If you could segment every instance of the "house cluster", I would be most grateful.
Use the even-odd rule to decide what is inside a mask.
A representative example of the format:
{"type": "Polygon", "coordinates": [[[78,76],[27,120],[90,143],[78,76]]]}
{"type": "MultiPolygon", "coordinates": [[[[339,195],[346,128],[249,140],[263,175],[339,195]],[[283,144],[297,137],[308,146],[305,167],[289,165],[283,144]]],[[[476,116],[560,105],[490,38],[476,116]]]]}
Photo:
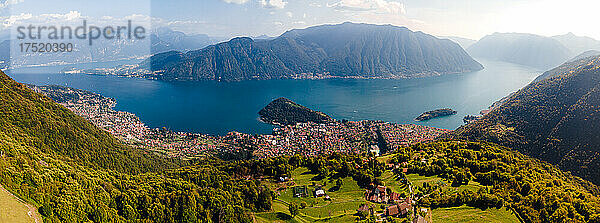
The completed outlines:
{"type": "Polygon", "coordinates": [[[412,200],[408,196],[407,198],[403,200],[403,201],[390,206],[386,207],[385,214],[386,216],[401,217],[406,216],[412,210],[413,206],[412,200]]]}
{"type": "MultiPolygon", "coordinates": [[[[365,200],[375,203],[388,204],[392,204],[385,208],[383,216],[390,217],[405,217],[408,215],[414,216],[414,222],[425,222],[423,217],[419,215],[414,215],[413,209],[416,203],[416,202],[412,200],[410,196],[405,197],[407,198],[402,198],[399,193],[394,192],[390,190],[385,186],[381,185],[377,185],[371,184],[369,189],[365,191],[365,200]]],[[[365,210],[369,207],[365,205],[360,207],[358,211],[365,210]]]]}
{"type": "Polygon", "coordinates": [[[386,164],[386,168],[390,170],[394,170],[398,169],[399,170],[403,173],[407,174],[408,172],[408,164],[407,162],[403,162],[401,163],[390,163],[386,164]]]}
{"type": "Polygon", "coordinates": [[[380,185],[376,186],[373,184],[371,184],[369,189],[365,191],[365,199],[368,201],[375,203],[397,203],[401,201],[401,199],[400,194],[397,193],[392,191],[388,191],[387,187],[385,186],[380,185]]]}

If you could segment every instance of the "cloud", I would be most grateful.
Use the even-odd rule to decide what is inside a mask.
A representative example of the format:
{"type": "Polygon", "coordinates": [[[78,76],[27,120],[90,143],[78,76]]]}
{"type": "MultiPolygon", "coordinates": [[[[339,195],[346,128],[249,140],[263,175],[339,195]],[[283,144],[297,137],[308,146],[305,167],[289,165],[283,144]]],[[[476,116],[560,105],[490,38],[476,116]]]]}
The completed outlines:
{"type": "Polygon", "coordinates": [[[23,20],[31,19],[33,16],[32,14],[28,13],[22,13],[18,15],[13,15],[6,17],[2,17],[2,22],[3,28],[7,28],[12,26],[14,24],[23,20]]]}
{"type": "Polygon", "coordinates": [[[83,21],[86,21],[88,26],[94,25],[95,26],[109,26],[126,25],[130,19],[134,25],[150,26],[151,22],[155,22],[154,18],[146,15],[134,14],[121,17],[106,16],[96,17],[84,16],[78,11],[72,11],[62,14],[57,13],[36,15],[29,13],[24,13],[12,15],[4,17],[0,17],[0,28],[11,28],[19,26],[25,26],[29,25],[40,26],[42,25],[47,26],[81,26],[83,21]]]}
{"type": "Polygon", "coordinates": [[[406,12],[405,8],[403,4],[399,2],[384,0],[340,0],[332,4],[328,4],[327,6],[334,9],[342,11],[369,11],[378,13],[399,14],[405,14],[406,12]]]}
{"type": "Polygon", "coordinates": [[[288,2],[281,0],[260,0],[260,4],[265,8],[275,8],[282,9],[286,6],[288,2]]]}
{"type": "Polygon", "coordinates": [[[318,8],[322,7],[322,5],[318,3],[312,2],[314,3],[309,3],[309,6],[312,7],[318,7],[318,8]]]}
{"type": "Polygon", "coordinates": [[[22,2],[25,0],[0,0],[0,9],[2,9],[6,8],[10,5],[14,5],[22,2]]]}
{"type": "MultiPolygon", "coordinates": [[[[281,0],[256,0],[260,6],[261,6],[264,8],[270,8],[283,9],[288,3],[287,1],[281,0]]],[[[245,4],[251,1],[252,0],[222,0],[223,2],[237,4],[245,4]]]]}
{"type": "Polygon", "coordinates": [[[240,4],[244,4],[248,2],[250,0],[221,0],[227,3],[240,4]]]}

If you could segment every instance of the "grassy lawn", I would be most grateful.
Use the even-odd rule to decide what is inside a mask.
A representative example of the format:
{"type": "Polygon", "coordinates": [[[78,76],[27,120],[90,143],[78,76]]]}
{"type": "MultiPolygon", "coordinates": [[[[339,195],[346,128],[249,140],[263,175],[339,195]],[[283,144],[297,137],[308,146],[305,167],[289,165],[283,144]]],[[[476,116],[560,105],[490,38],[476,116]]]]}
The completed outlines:
{"type": "Polygon", "coordinates": [[[427,182],[432,185],[436,184],[440,184],[443,188],[447,190],[464,191],[464,190],[477,191],[481,185],[477,182],[473,181],[469,181],[468,185],[461,185],[457,187],[453,187],[451,186],[452,182],[448,181],[436,176],[421,176],[417,174],[408,174],[407,177],[409,181],[413,183],[413,185],[417,186],[422,187],[424,182],[427,182]]]}
{"type": "MultiPolygon", "coordinates": [[[[343,184],[339,190],[331,190],[336,184],[334,179],[326,179],[315,181],[315,174],[310,173],[307,168],[298,168],[292,172],[292,178],[296,186],[307,186],[310,196],[306,197],[294,197],[293,186],[281,191],[278,200],[273,200],[273,210],[269,212],[258,213],[254,214],[258,222],[351,222],[355,220],[356,209],[366,201],[363,199],[364,192],[352,178],[342,178],[343,184]],[[299,204],[304,201],[308,206],[300,210],[300,214],[292,219],[289,213],[287,204],[293,202],[299,204]],[[322,198],[315,198],[312,194],[316,188],[311,185],[322,185],[327,194],[331,197],[331,201],[327,201],[322,198]]],[[[484,211],[466,206],[454,208],[443,208],[432,210],[434,222],[512,222],[517,221],[516,217],[510,212],[505,209],[489,209],[484,211]]],[[[423,183],[427,182],[431,184],[439,184],[443,186],[445,190],[454,190],[458,191],[469,190],[475,191],[481,186],[476,182],[472,181],[467,185],[462,185],[458,187],[451,187],[450,183],[437,176],[421,176],[417,174],[408,174],[407,178],[413,185],[422,187],[423,183]]],[[[393,191],[400,192],[404,191],[408,194],[408,187],[396,180],[392,172],[388,170],[380,177],[386,186],[390,187],[393,191]]],[[[274,189],[278,188],[279,184],[273,181],[267,183],[274,189]]],[[[381,211],[379,204],[373,204],[377,212],[381,211]]]]}
{"type": "Polygon", "coordinates": [[[409,193],[408,188],[405,184],[401,183],[398,179],[397,181],[396,178],[392,171],[388,170],[384,172],[380,178],[384,183],[386,187],[388,187],[392,189],[392,191],[400,193],[400,192],[404,191],[408,194],[409,193]]]}
{"type": "MultiPolygon", "coordinates": [[[[354,221],[356,210],[360,205],[365,202],[363,198],[364,193],[364,189],[361,189],[353,179],[349,177],[342,179],[343,185],[339,190],[333,190],[336,184],[335,179],[326,179],[315,181],[313,179],[316,175],[309,172],[308,168],[298,168],[292,172],[292,177],[297,186],[307,186],[311,196],[298,198],[294,196],[292,187],[285,190],[280,191],[280,196],[273,203],[273,211],[254,214],[259,222],[318,222],[322,221],[331,222],[343,222],[354,221]],[[308,207],[300,210],[300,214],[292,219],[289,213],[287,203],[294,202],[299,204],[304,201],[308,207]],[[327,201],[322,198],[315,198],[312,194],[315,189],[312,184],[322,185],[327,194],[331,197],[331,201],[327,201]],[[331,219],[328,218],[331,213],[331,219]]],[[[276,188],[278,184],[272,183],[272,188],[276,188]]]]}
{"type": "Polygon", "coordinates": [[[511,211],[504,208],[499,209],[493,208],[489,208],[484,211],[480,209],[466,206],[459,206],[461,207],[443,208],[434,209],[432,212],[434,222],[445,222],[449,223],[460,222],[495,222],[502,223],[515,222],[519,222],[516,216],[511,213],[511,211]]]}
{"type": "Polygon", "coordinates": [[[33,218],[28,216],[29,209],[26,205],[18,200],[7,191],[0,186],[0,222],[23,223],[35,222],[33,218]]]}
{"type": "MultiPolygon", "coordinates": [[[[428,182],[430,184],[435,184],[438,182],[443,181],[443,179],[439,177],[435,176],[423,176],[416,174],[407,174],[406,176],[409,181],[412,182],[413,185],[417,186],[422,187],[424,182],[428,182]]],[[[448,184],[448,182],[445,183],[448,184]]]]}

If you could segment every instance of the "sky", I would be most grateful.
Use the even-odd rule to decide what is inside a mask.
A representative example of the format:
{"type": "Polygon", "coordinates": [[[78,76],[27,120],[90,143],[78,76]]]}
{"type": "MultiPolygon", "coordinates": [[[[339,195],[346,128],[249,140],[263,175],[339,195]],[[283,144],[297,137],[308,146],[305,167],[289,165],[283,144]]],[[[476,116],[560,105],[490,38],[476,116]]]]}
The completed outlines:
{"type": "Polygon", "coordinates": [[[421,31],[438,36],[458,36],[477,40],[486,35],[496,32],[515,32],[530,33],[547,36],[558,35],[571,32],[577,35],[600,39],[600,30],[595,26],[600,19],[600,13],[595,12],[600,8],[600,2],[589,0],[396,0],[160,0],[112,0],[92,1],[70,0],[55,1],[41,0],[0,0],[0,35],[9,31],[19,24],[53,23],[60,24],[69,24],[77,22],[84,18],[92,22],[118,25],[129,19],[137,21],[147,21],[154,27],[168,26],[172,29],[192,34],[206,34],[217,37],[254,36],[264,35],[277,36],[290,29],[307,27],[316,25],[341,23],[346,21],[379,24],[389,24],[407,27],[414,31],[421,31]]]}

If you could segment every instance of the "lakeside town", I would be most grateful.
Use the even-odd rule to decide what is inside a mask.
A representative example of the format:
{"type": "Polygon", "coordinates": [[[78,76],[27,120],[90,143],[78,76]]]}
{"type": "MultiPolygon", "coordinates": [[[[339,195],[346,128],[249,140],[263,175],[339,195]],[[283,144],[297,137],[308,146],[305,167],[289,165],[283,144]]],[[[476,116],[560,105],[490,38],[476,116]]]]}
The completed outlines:
{"type": "Polygon", "coordinates": [[[92,92],[65,87],[55,86],[29,86],[30,88],[51,98],[76,114],[90,121],[100,128],[109,132],[126,143],[134,147],[147,149],[171,157],[177,157],[189,159],[207,156],[214,156],[248,154],[245,158],[263,158],[299,154],[310,156],[315,156],[332,152],[355,153],[371,152],[378,154],[414,144],[431,141],[440,135],[449,132],[448,130],[411,124],[398,124],[380,121],[338,121],[326,124],[302,123],[274,128],[273,134],[257,135],[235,132],[230,132],[224,136],[215,136],[197,133],[177,132],[171,131],[165,128],[151,128],[146,125],[134,114],[127,112],[114,110],[117,101],[92,92]]]}

